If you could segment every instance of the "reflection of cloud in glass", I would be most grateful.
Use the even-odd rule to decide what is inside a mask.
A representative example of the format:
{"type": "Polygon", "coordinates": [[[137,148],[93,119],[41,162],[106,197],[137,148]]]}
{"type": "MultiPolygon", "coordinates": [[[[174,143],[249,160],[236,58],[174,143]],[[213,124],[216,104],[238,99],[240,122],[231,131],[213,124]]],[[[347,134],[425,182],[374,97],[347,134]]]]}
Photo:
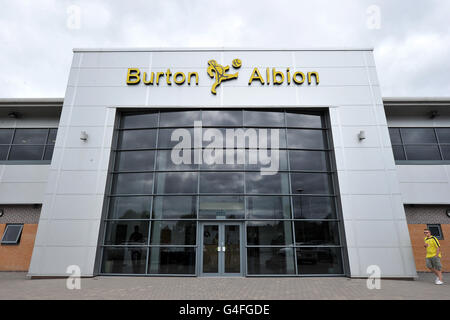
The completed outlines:
{"type": "Polygon", "coordinates": [[[311,197],[303,196],[305,197],[293,196],[294,214],[294,218],[313,219],[332,219],[336,218],[336,214],[334,202],[334,198],[328,197],[311,197]]]}
{"type": "Polygon", "coordinates": [[[174,127],[189,126],[193,126],[194,121],[200,120],[200,111],[196,110],[190,111],[183,111],[165,112],[161,112],[160,119],[160,127],[174,127]]]}
{"type": "Polygon", "coordinates": [[[111,203],[109,211],[109,219],[140,219],[149,218],[149,214],[151,205],[151,197],[114,197],[111,199],[111,203]]]}
{"type": "Polygon", "coordinates": [[[116,164],[116,171],[132,171],[143,170],[141,171],[149,170],[153,170],[154,166],[154,157],[155,151],[125,151],[117,153],[116,164]]]}
{"type": "Polygon", "coordinates": [[[291,173],[292,193],[301,194],[330,194],[332,189],[330,175],[325,173],[291,173]]]}
{"type": "Polygon", "coordinates": [[[121,131],[119,135],[119,148],[126,150],[133,149],[137,149],[154,148],[156,145],[156,129],[151,129],[149,130],[129,130],[121,131]]]}
{"type": "Polygon", "coordinates": [[[157,196],[154,200],[153,214],[151,218],[158,219],[173,219],[194,218],[196,217],[197,197],[195,196],[157,196]]]}
{"type": "Polygon", "coordinates": [[[289,189],[288,176],[286,173],[278,173],[274,175],[262,175],[258,172],[247,172],[246,175],[246,189],[247,193],[270,194],[289,193],[289,189]]]}
{"type": "Polygon", "coordinates": [[[233,172],[202,172],[200,175],[200,193],[243,193],[243,184],[244,176],[242,172],[237,173],[233,172]]]}
{"type": "Polygon", "coordinates": [[[271,126],[282,127],[285,125],[284,120],[284,112],[255,111],[244,111],[244,125],[251,126],[271,126]]]}
{"type": "Polygon", "coordinates": [[[242,126],[242,111],[235,110],[231,111],[219,110],[209,110],[207,111],[202,111],[202,121],[204,126],[218,125],[229,126],[242,126]]]}
{"type": "Polygon", "coordinates": [[[156,181],[156,193],[162,194],[165,193],[197,193],[197,179],[198,173],[194,172],[175,172],[173,173],[158,173],[156,181]]]}
{"type": "Polygon", "coordinates": [[[153,173],[123,173],[115,175],[113,185],[113,194],[148,194],[152,193],[153,173]]]}
{"type": "Polygon", "coordinates": [[[326,147],[325,133],[321,130],[316,130],[294,129],[288,129],[288,144],[290,148],[309,149],[325,149],[326,147]]]}

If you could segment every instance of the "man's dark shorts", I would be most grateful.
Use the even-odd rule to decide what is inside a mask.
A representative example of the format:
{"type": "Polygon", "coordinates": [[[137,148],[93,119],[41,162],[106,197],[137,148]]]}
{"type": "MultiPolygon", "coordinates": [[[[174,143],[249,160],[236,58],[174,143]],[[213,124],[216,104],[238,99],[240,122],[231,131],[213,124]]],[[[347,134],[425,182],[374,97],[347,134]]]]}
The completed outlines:
{"type": "Polygon", "coordinates": [[[434,269],[440,271],[441,271],[442,267],[441,261],[439,257],[435,256],[436,257],[426,258],[426,267],[430,269],[434,269]]]}

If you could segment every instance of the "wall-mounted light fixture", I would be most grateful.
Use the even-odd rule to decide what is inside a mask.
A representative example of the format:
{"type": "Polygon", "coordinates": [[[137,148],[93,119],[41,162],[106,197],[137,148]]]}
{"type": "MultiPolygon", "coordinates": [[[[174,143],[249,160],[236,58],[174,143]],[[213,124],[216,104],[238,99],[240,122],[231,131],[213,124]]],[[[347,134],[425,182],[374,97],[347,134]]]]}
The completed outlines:
{"type": "Polygon", "coordinates": [[[361,130],[358,134],[358,137],[361,142],[363,140],[366,139],[366,135],[365,131],[361,130]]]}
{"type": "Polygon", "coordinates": [[[2,209],[0,209],[0,216],[1,218],[4,214],[4,210],[2,209]]]}
{"type": "Polygon", "coordinates": [[[87,135],[86,131],[81,131],[80,136],[80,140],[81,140],[86,142],[88,139],[88,133],[87,135]]]}
{"type": "Polygon", "coordinates": [[[438,115],[439,117],[439,112],[435,110],[434,110],[430,112],[430,119],[433,119],[437,117],[438,115]]]}
{"type": "Polygon", "coordinates": [[[20,117],[21,115],[20,113],[16,112],[10,112],[8,115],[9,118],[15,119],[20,117]]]}
{"type": "Polygon", "coordinates": [[[446,209],[446,214],[450,219],[450,208],[448,209],[446,209]]]}

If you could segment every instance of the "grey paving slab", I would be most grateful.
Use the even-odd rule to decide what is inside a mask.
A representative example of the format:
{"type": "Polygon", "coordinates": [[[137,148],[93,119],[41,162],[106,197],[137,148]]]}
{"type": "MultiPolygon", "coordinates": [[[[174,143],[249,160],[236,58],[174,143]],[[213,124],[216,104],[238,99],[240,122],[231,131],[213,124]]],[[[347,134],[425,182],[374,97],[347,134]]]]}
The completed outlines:
{"type": "MultiPolygon", "coordinates": [[[[434,276],[427,273],[420,273],[418,280],[381,280],[381,289],[367,289],[366,279],[332,278],[193,278],[169,277],[98,277],[81,279],[81,290],[67,290],[66,285],[66,279],[27,279],[25,273],[9,272],[0,272],[0,299],[148,299],[162,299],[166,300],[193,299],[205,300],[210,299],[230,299],[234,300],[247,299],[251,300],[272,299],[290,300],[295,299],[450,299],[450,283],[438,286],[434,284],[434,276]]],[[[450,281],[450,274],[445,274],[444,279],[450,281]]]]}

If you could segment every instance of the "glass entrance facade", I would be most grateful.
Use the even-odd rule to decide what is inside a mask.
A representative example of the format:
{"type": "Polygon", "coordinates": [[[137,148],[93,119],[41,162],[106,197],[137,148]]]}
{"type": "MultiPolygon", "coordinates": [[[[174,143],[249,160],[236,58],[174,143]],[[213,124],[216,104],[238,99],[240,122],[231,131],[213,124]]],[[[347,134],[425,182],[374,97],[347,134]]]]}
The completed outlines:
{"type": "Polygon", "coordinates": [[[120,113],[116,127],[109,184],[100,245],[100,274],[181,275],[204,275],[208,269],[218,273],[227,268],[223,262],[228,260],[230,273],[246,275],[343,275],[341,236],[341,223],[335,190],[335,169],[331,159],[332,147],[330,141],[325,112],[283,109],[153,110],[120,113]],[[234,250],[221,254],[223,245],[218,241],[227,237],[234,250]],[[204,270],[205,259],[212,261],[204,270]],[[205,227],[212,237],[205,237],[205,227]],[[212,235],[216,229],[217,240],[212,235]]]}

